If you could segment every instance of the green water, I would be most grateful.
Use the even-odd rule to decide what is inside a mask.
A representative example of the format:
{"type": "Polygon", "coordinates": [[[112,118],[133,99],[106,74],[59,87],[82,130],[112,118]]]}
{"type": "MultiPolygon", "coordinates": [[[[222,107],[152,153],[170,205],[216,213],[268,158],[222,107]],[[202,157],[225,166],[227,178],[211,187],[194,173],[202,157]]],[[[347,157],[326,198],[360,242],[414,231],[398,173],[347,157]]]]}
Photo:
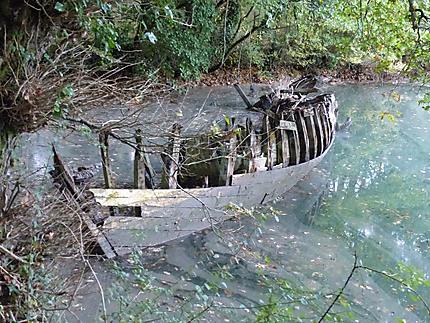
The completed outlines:
{"type": "Polygon", "coordinates": [[[169,281],[169,296],[165,297],[160,316],[163,321],[186,321],[203,311],[197,321],[232,322],[253,322],[258,318],[263,322],[305,322],[318,321],[335,297],[351,272],[356,254],[358,263],[375,271],[356,270],[340,298],[331,311],[332,319],[349,322],[430,322],[430,318],[422,302],[398,281],[412,286],[426,302],[430,302],[430,288],[425,281],[430,276],[430,114],[420,109],[417,104],[419,93],[411,87],[356,85],[346,85],[329,88],[336,93],[340,108],[340,120],[352,116],[353,124],[349,130],[338,135],[332,151],[323,163],[284,197],[266,207],[250,212],[243,211],[237,220],[228,222],[218,230],[204,232],[154,251],[148,250],[140,257],[148,270],[148,275],[156,278],[157,282],[169,281]],[[382,273],[393,274],[396,281],[388,278],[382,273]]]}
{"type": "MultiPolygon", "coordinates": [[[[353,120],[353,126],[345,133],[340,133],[331,154],[321,167],[322,173],[314,172],[282,200],[272,206],[281,213],[274,217],[250,223],[244,220],[246,228],[229,239],[224,237],[224,247],[241,245],[244,249],[235,251],[243,254],[246,265],[231,265],[231,258],[223,263],[215,261],[208,262],[194,253],[191,263],[196,263],[212,272],[220,268],[230,268],[234,276],[230,281],[235,291],[239,285],[244,287],[244,292],[235,294],[237,302],[251,306],[256,302],[267,302],[271,293],[282,300],[287,294],[278,288],[276,279],[284,279],[301,292],[290,292],[290,298],[299,298],[308,292],[321,293],[317,301],[302,300],[304,304],[294,304],[291,317],[283,316],[285,320],[296,321],[301,315],[304,321],[318,318],[332,298],[325,293],[335,292],[343,283],[351,270],[356,252],[360,263],[377,270],[398,273],[400,279],[413,280],[414,271],[423,272],[427,278],[430,273],[430,114],[420,109],[416,102],[419,97],[413,88],[401,87],[381,87],[358,85],[349,85],[332,88],[339,102],[341,121],[349,115],[353,120]],[[267,282],[267,287],[257,287],[255,281],[261,281],[262,272],[267,282]],[[398,267],[400,262],[412,267],[411,272],[398,267]]],[[[397,318],[415,322],[430,321],[425,310],[420,302],[412,301],[410,293],[402,292],[399,284],[380,275],[358,271],[346,289],[346,296],[352,307],[335,308],[334,312],[344,312],[344,320],[367,322],[374,321],[394,322],[397,318]]],[[[220,243],[218,238],[208,233],[201,243],[211,250],[216,250],[220,243]]],[[[416,288],[425,299],[430,299],[429,287],[421,286],[416,288]]],[[[180,266],[183,262],[171,256],[166,259],[180,266]]],[[[168,255],[176,255],[175,245],[168,255]]],[[[196,246],[196,253],[201,253],[196,246]]]]}

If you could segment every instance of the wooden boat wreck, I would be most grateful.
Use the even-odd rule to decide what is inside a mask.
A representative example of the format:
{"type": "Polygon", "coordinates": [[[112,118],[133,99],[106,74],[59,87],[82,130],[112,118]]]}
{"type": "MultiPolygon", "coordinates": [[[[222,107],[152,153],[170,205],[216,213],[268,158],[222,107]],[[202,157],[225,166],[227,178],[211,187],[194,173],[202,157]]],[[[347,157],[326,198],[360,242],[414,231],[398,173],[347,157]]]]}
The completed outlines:
{"type": "MultiPolygon", "coordinates": [[[[253,106],[243,97],[248,106],[243,118],[225,118],[222,123],[216,123],[208,133],[195,136],[181,136],[179,123],[173,126],[170,138],[162,155],[165,169],[158,183],[144,152],[141,138],[137,137],[136,155],[134,167],[135,189],[116,189],[110,187],[108,160],[104,162],[105,188],[91,188],[95,200],[110,213],[98,227],[96,232],[103,249],[108,256],[126,254],[134,249],[159,245],[211,227],[231,217],[233,213],[228,211],[236,206],[248,208],[270,201],[286,192],[305,176],[323,159],[333,142],[336,130],[337,104],[333,94],[308,96],[310,86],[303,86],[303,79],[292,83],[286,90],[262,96],[253,106]],[[118,215],[116,209],[128,210],[118,215]]],[[[102,146],[102,157],[107,155],[102,146]]]]}

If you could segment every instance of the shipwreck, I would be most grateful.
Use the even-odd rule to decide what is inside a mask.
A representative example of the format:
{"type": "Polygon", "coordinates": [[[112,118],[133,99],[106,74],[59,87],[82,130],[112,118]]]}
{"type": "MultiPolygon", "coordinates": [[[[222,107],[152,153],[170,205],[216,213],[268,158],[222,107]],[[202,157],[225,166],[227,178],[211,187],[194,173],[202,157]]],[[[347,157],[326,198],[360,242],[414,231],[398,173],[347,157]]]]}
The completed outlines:
{"type": "MultiPolygon", "coordinates": [[[[108,134],[100,133],[100,147],[105,188],[89,188],[93,198],[103,208],[105,215],[102,220],[95,224],[90,215],[86,219],[86,223],[96,236],[101,247],[108,257],[129,253],[135,248],[156,246],[211,227],[230,218],[232,206],[249,208],[272,200],[286,192],[311,171],[324,157],[332,145],[337,128],[337,103],[334,94],[319,94],[315,92],[315,82],[313,78],[306,77],[292,82],[283,90],[264,95],[252,104],[237,84],[236,88],[247,106],[242,117],[228,118],[214,123],[207,133],[189,136],[181,133],[182,125],[177,123],[173,125],[168,139],[160,156],[164,165],[162,174],[157,174],[152,168],[145,146],[142,132],[137,128],[135,137],[134,184],[133,189],[119,189],[112,186],[108,145],[108,134]]],[[[54,149],[55,170],[53,174],[63,182],[67,190],[76,196],[79,190],[76,182],[82,181],[82,174],[73,174],[65,165],[54,149]]]]}

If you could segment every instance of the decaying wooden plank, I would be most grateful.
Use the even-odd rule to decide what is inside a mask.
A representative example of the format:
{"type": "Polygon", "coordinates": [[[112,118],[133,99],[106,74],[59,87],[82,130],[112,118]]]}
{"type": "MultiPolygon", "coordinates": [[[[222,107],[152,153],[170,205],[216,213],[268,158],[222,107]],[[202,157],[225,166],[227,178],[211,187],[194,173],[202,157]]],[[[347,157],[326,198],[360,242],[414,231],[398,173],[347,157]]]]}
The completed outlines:
{"type": "MultiPolygon", "coordinates": [[[[320,163],[326,154],[328,150],[326,150],[322,155],[306,163],[295,165],[291,165],[286,168],[280,168],[265,172],[241,174],[234,175],[232,183],[233,186],[246,187],[244,186],[253,187],[257,186],[260,190],[262,188],[261,184],[268,184],[274,186],[277,186],[273,183],[283,183],[283,185],[278,185],[287,190],[290,188],[299,180],[313,168],[320,163]]],[[[243,188],[241,191],[244,192],[243,188]]]]}
{"type": "Polygon", "coordinates": [[[257,139],[258,141],[257,136],[254,128],[252,128],[250,134],[250,154],[251,154],[249,163],[249,167],[248,172],[255,172],[257,169],[256,161],[257,155],[257,149],[258,151],[257,144],[258,146],[257,139]]]}
{"type": "MultiPolygon", "coordinates": [[[[134,162],[134,189],[145,189],[145,165],[144,152],[142,134],[140,129],[137,129],[135,135],[136,144],[134,162]]],[[[134,210],[135,212],[135,216],[142,216],[142,210],[140,206],[136,206],[134,210]]]]}
{"type": "Polygon", "coordinates": [[[58,154],[54,145],[52,145],[53,157],[54,166],[55,170],[55,174],[60,178],[56,178],[54,179],[64,184],[65,187],[68,191],[75,198],[78,191],[78,190],[74,183],[73,177],[70,171],[67,166],[63,161],[61,156],[58,154]]]}
{"type": "Polygon", "coordinates": [[[312,110],[312,114],[308,113],[307,114],[305,110],[304,116],[307,129],[309,136],[309,154],[311,159],[315,158],[317,155],[318,144],[317,143],[318,138],[317,137],[317,133],[313,116],[314,114],[312,110]]]}
{"type": "Polygon", "coordinates": [[[246,95],[243,91],[239,85],[240,84],[236,84],[238,83],[234,84],[234,87],[239,94],[242,99],[246,105],[248,109],[252,108],[252,105],[248,99],[246,95]]]}
{"type": "Polygon", "coordinates": [[[282,130],[286,130],[297,131],[297,127],[295,122],[293,121],[288,121],[283,119],[279,121],[281,122],[280,123],[278,129],[282,130]]]}
{"type": "Polygon", "coordinates": [[[321,117],[321,122],[323,133],[323,143],[324,141],[323,147],[324,151],[328,146],[329,142],[329,134],[328,117],[326,113],[322,113],[320,117],[321,117]]]}
{"type": "Polygon", "coordinates": [[[111,170],[109,152],[109,143],[108,141],[109,137],[109,133],[107,132],[100,132],[99,135],[99,140],[100,148],[102,163],[103,174],[105,183],[105,188],[112,188],[112,181],[111,170]]]}
{"type": "Polygon", "coordinates": [[[181,138],[180,140],[180,135],[182,128],[181,124],[175,123],[172,128],[170,141],[169,148],[169,153],[167,167],[166,173],[167,171],[168,188],[173,189],[177,187],[178,181],[177,182],[179,168],[180,146],[181,138]]]}
{"type": "Polygon", "coordinates": [[[224,184],[228,186],[231,185],[231,182],[234,171],[236,161],[237,157],[237,137],[235,133],[233,132],[236,130],[232,130],[233,134],[229,141],[228,148],[229,152],[227,158],[226,180],[226,184],[224,184]]]}
{"type": "Polygon", "coordinates": [[[154,200],[154,201],[169,200],[174,204],[174,200],[181,199],[187,199],[209,197],[227,197],[236,195],[240,195],[240,188],[236,186],[230,186],[226,187],[197,188],[187,189],[156,189],[152,190],[146,189],[142,190],[132,189],[90,189],[97,201],[106,206],[109,206],[113,201],[123,199],[124,201],[128,199],[135,200],[141,200],[142,202],[154,200]]]}
{"type": "Polygon", "coordinates": [[[276,127],[272,127],[270,118],[272,118],[268,115],[267,115],[263,118],[265,118],[265,129],[267,144],[266,142],[267,148],[267,167],[269,170],[273,168],[274,164],[275,166],[277,162],[276,140],[276,127]]]}
{"type": "Polygon", "coordinates": [[[249,160],[248,167],[248,172],[252,173],[256,171],[257,169],[256,165],[257,149],[257,141],[258,139],[255,130],[254,126],[249,118],[248,117],[246,121],[247,133],[249,137],[249,149],[250,155],[248,159],[249,160]]]}
{"type": "Polygon", "coordinates": [[[314,116],[314,120],[316,121],[315,126],[316,124],[317,138],[317,145],[319,148],[317,152],[317,156],[321,155],[323,153],[324,149],[324,131],[322,127],[320,115],[320,113],[316,113],[314,116]]]}
{"type": "Polygon", "coordinates": [[[142,137],[142,133],[140,129],[137,129],[135,135],[136,144],[134,160],[134,188],[138,189],[142,189],[146,187],[145,182],[145,166],[144,151],[142,137]]]}
{"type": "Polygon", "coordinates": [[[222,211],[208,211],[204,209],[196,209],[191,212],[188,211],[184,212],[172,210],[165,218],[153,219],[133,217],[111,217],[106,220],[102,230],[119,255],[125,254],[130,252],[137,248],[142,248],[164,244],[170,241],[188,236],[193,233],[209,228],[222,222],[230,217],[228,214],[222,211]]]}
{"type": "MultiPolygon", "coordinates": [[[[61,156],[57,152],[54,146],[52,146],[54,157],[54,166],[61,181],[65,183],[66,188],[71,197],[77,201],[77,203],[82,202],[84,196],[77,194],[80,192],[75,185],[71,173],[68,168],[66,164],[63,162],[61,156]]],[[[81,212],[80,214],[84,222],[108,259],[116,256],[114,251],[104,235],[97,227],[90,218],[85,212],[81,212]]]]}
{"type": "MultiPolygon", "coordinates": [[[[300,148],[299,135],[297,131],[293,131],[294,142],[295,152],[295,165],[299,164],[300,162],[300,148]]],[[[294,114],[291,117],[294,122],[296,122],[296,120],[294,114]]]]}
{"type": "Polygon", "coordinates": [[[107,239],[103,232],[97,227],[87,214],[83,213],[82,218],[84,222],[90,231],[92,235],[96,240],[98,244],[107,258],[110,259],[116,257],[117,255],[111,244],[107,239]]]}
{"type": "MultiPolygon", "coordinates": [[[[289,164],[290,157],[289,142],[288,133],[286,129],[282,128],[280,128],[281,139],[281,143],[282,163],[282,167],[287,167],[289,164]]],[[[280,127],[282,124],[282,120],[283,122],[285,118],[285,114],[282,114],[282,119],[280,122],[280,127]]]]}
{"type": "Polygon", "coordinates": [[[302,132],[304,140],[304,146],[305,150],[304,155],[304,161],[306,162],[310,160],[310,148],[309,150],[310,145],[309,141],[309,137],[305,121],[303,114],[303,112],[298,111],[298,115],[296,116],[300,119],[299,120],[302,130],[302,132]]]}

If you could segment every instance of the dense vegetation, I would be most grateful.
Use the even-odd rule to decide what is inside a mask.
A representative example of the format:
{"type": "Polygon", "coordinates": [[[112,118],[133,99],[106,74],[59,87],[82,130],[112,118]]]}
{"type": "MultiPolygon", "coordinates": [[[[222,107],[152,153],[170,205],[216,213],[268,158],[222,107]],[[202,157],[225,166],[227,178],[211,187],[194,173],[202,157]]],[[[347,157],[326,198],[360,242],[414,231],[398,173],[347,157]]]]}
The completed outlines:
{"type": "Polygon", "coordinates": [[[414,77],[425,78],[428,67],[430,38],[427,0],[391,1],[352,1],[328,0],[324,1],[248,0],[191,1],[163,0],[153,1],[46,0],[42,1],[3,1],[0,8],[1,27],[0,58],[0,97],[2,105],[2,118],[30,129],[34,121],[45,118],[50,111],[60,114],[68,103],[93,96],[94,83],[126,77],[155,80],[161,76],[168,79],[198,79],[201,75],[225,67],[238,67],[243,70],[250,69],[264,75],[285,68],[303,71],[328,70],[334,72],[346,67],[359,73],[363,66],[370,66],[376,72],[402,72],[414,77]]]}

